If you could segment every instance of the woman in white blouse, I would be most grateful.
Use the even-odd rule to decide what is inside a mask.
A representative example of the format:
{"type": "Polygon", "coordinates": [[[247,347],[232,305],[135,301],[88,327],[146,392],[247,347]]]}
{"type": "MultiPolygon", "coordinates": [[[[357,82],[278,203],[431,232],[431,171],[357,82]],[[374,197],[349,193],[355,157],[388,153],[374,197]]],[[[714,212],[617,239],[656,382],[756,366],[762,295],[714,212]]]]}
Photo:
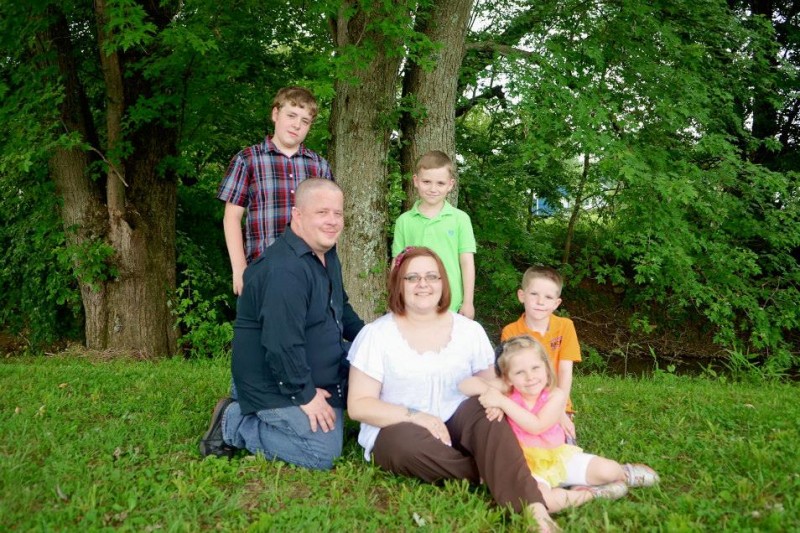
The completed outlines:
{"type": "Polygon", "coordinates": [[[364,327],[349,350],[350,370],[348,404],[349,417],[362,423],[358,441],[364,447],[365,457],[388,471],[432,482],[448,479],[466,479],[474,483],[485,482],[496,502],[501,506],[510,505],[517,512],[528,511],[537,518],[541,529],[545,531],[552,525],[536,483],[526,464],[520,447],[509,425],[505,422],[489,421],[477,398],[467,398],[458,389],[459,382],[469,376],[494,377],[494,351],[482,327],[476,322],[448,310],[450,299],[449,285],[442,262],[431,249],[423,247],[410,247],[397,256],[389,281],[389,313],[364,327]]]}

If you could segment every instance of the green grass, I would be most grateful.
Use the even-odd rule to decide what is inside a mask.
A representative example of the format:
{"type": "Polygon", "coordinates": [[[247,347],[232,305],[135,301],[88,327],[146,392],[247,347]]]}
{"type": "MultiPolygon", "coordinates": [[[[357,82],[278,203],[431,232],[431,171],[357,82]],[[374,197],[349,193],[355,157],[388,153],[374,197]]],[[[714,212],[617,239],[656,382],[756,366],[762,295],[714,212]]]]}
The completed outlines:
{"type": "MultiPolygon", "coordinates": [[[[228,460],[199,460],[195,444],[207,425],[212,406],[228,390],[228,361],[186,361],[175,359],[154,362],[120,359],[103,362],[76,356],[6,358],[0,365],[0,528],[22,531],[200,531],[523,531],[528,522],[494,507],[485,489],[455,482],[439,487],[391,475],[365,464],[354,440],[355,426],[351,424],[344,455],[333,472],[313,472],[250,456],[228,460]]],[[[574,388],[580,444],[588,451],[623,461],[644,461],[658,470],[663,483],[655,489],[633,489],[623,501],[596,501],[554,517],[565,531],[787,531],[800,529],[800,454],[798,385],[735,383],[659,374],[642,380],[599,376],[577,376],[574,388]]]]}

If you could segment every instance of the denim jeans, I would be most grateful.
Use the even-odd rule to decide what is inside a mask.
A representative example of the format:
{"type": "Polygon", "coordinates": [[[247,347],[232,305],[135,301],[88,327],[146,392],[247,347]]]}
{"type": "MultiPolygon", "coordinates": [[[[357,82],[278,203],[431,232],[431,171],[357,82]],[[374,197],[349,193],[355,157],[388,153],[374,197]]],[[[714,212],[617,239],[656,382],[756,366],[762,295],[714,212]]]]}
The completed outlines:
{"type": "Polygon", "coordinates": [[[239,402],[232,402],[226,410],[222,422],[223,438],[226,443],[237,448],[245,448],[253,454],[262,453],[267,459],[277,459],[306,468],[323,470],[332,468],[334,460],[341,455],[343,443],[343,408],[334,408],[336,419],[335,428],[326,433],[319,429],[312,433],[308,416],[297,406],[262,410],[254,414],[242,415],[239,402]]]}

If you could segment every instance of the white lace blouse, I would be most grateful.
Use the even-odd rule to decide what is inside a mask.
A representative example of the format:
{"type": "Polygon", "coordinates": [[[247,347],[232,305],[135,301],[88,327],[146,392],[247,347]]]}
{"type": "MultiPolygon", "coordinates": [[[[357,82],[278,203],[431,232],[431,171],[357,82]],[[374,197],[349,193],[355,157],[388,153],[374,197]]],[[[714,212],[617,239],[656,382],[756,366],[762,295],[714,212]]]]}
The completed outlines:
{"type": "MultiPolygon", "coordinates": [[[[494,362],[494,352],[487,336],[481,325],[461,315],[453,314],[452,331],[448,344],[438,352],[419,353],[412,349],[402,336],[391,312],[365,326],[354,341],[349,351],[348,359],[353,366],[381,383],[380,400],[393,404],[400,405],[431,414],[447,421],[466,398],[458,389],[458,384],[464,379],[490,367],[494,362]]],[[[370,455],[380,429],[362,422],[358,439],[359,443],[365,450],[365,458],[370,461],[370,455]]]]}

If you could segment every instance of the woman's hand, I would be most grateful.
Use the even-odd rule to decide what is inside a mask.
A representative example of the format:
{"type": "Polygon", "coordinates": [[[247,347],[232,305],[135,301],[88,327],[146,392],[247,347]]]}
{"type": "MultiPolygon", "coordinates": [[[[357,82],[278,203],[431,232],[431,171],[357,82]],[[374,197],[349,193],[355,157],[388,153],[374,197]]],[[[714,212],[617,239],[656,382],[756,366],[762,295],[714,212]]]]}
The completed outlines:
{"type": "Polygon", "coordinates": [[[448,446],[452,445],[451,437],[445,424],[440,418],[430,414],[422,412],[415,412],[409,416],[411,422],[425,428],[437,439],[448,446]]]}

